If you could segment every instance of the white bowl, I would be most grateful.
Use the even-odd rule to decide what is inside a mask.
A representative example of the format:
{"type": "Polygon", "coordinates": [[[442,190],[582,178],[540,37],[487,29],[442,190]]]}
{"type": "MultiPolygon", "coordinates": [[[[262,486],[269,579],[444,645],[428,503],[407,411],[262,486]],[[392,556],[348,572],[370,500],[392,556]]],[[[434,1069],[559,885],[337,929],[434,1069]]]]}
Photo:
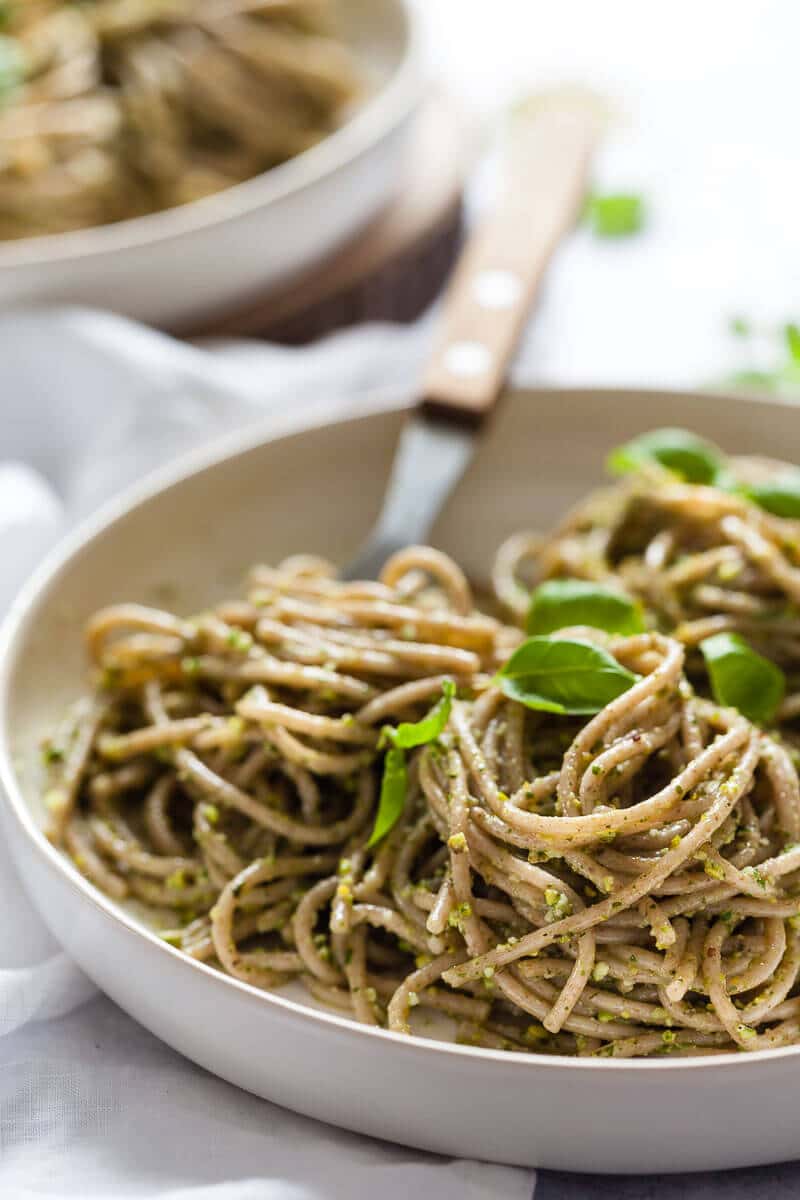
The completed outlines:
{"type": "Polygon", "coordinates": [[[362,64],[370,82],[370,93],[343,125],[317,145],[285,163],[247,181],[187,205],[109,225],[52,235],[0,242],[0,308],[45,302],[68,302],[95,305],[162,326],[189,327],[253,296],[262,296],[288,278],[313,265],[369,221],[398,186],[406,131],[424,93],[418,27],[409,0],[339,0],[343,35],[362,64]]]}
{"type": "MultiPolygon", "coordinates": [[[[263,993],[183,956],[89,884],[42,835],[40,739],[84,685],[81,625],[94,608],[117,600],[151,598],[159,583],[179,583],[185,607],[200,607],[236,586],[246,565],[301,549],[344,557],[352,551],[376,514],[402,414],[398,405],[380,412],[310,428],[291,416],[265,439],[238,438],[221,453],[196,454],[119,501],[69,540],[25,587],[4,627],[0,652],[0,803],[6,834],[26,888],[58,940],[105,992],[163,1040],[225,1079],[296,1110],[362,1132],[448,1154],[583,1171],[652,1172],[732,1167],[796,1157],[800,1136],[800,1047],[692,1060],[578,1060],[500,1052],[413,1039],[371,1028],[285,995],[263,993]]],[[[435,532],[434,542],[453,554],[476,576],[484,575],[494,547],[516,526],[547,523],[601,478],[603,457],[612,444],[663,423],[688,426],[734,450],[800,460],[800,423],[796,409],[783,402],[638,391],[539,391],[510,394],[435,532]]]]}

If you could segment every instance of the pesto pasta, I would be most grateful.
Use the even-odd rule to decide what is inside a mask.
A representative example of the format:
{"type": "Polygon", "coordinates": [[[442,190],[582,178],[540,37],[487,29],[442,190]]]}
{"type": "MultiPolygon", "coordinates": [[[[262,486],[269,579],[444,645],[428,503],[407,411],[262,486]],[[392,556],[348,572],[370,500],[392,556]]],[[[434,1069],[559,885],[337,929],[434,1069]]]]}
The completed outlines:
{"type": "Polygon", "coordinates": [[[360,73],[351,53],[336,33],[332,0],[81,0],[1,0],[0,15],[0,238],[20,238],[99,225],[180,205],[211,194],[256,175],[304,151],[336,128],[359,91],[360,73]]]}
{"type": "Polygon", "coordinates": [[[435,549],[414,546],[392,557],[377,582],[342,582],[331,563],[304,555],[252,570],[244,596],[188,618],[130,603],[99,611],[86,631],[96,687],[49,742],[51,835],[90,880],[115,900],[135,900],[172,946],[260,989],[300,981],[317,1000],[361,1022],[424,1036],[444,1014],[461,1042],[506,1050],[589,1056],[715,1055],[800,1041],[800,837],[794,589],[800,574],[800,521],[765,510],[748,491],[754,477],[774,478],[775,466],[724,460],[711,482],[688,482],[678,468],[645,456],[622,481],[580,505],[550,537],[521,533],[502,546],[493,571],[496,599],[478,608],[460,567],[435,549]],[[558,628],[558,604],[574,623],[558,628]]]}

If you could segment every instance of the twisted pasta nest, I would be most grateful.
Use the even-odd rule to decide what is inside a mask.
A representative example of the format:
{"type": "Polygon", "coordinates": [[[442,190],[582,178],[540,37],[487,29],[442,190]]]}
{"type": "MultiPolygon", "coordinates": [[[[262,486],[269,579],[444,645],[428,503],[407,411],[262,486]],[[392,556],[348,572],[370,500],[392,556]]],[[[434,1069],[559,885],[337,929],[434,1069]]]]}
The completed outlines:
{"type": "MultiPolygon", "coordinates": [[[[582,1055],[715,1054],[800,1041],[800,996],[794,996],[800,959],[800,793],[796,769],[784,740],[705,698],[686,676],[683,641],[656,629],[625,638],[583,628],[580,637],[604,648],[637,681],[590,718],[533,710],[498,688],[493,675],[524,638],[518,627],[476,611],[468,583],[455,563],[436,551],[417,546],[390,559],[379,582],[343,583],[324,561],[301,556],[253,570],[247,595],[188,620],[134,604],[98,612],[87,632],[99,685],[44,750],[53,763],[52,836],[96,885],[116,899],[135,897],[174,946],[260,988],[299,979],[316,998],[366,1023],[424,1035],[436,1010],[454,1019],[459,1040],[483,1046],[582,1055]],[[437,738],[409,752],[404,795],[392,829],[378,841],[372,836],[382,767],[381,726],[420,720],[440,696],[446,679],[459,689],[437,738]]],[[[668,514],[665,530],[634,537],[636,569],[667,572],[683,544],[685,566],[718,549],[742,564],[749,596],[781,590],[773,564],[775,539],[739,510],[722,512],[703,491],[713,525],[696,534],[699,510],[670,482],[652,503],[668,514]],[[765,559],[755,534],[773,546],[765,559]]],[[[627,483],[603,508],[582,509],[544,546],[526,535],[503,547],[494,573],[501,601],[518,611],[520,573],[574,570],[592,546],[592,571],[611,571],[630,499],[627,483]]],[[[690,620],[691,590],[681,588],[680,624],[690,620]]]]}
{"type": "Polygon", "coordinates": [[[93,226],[186,203],[253,176],[300,153],[334,129],[359,90],[359,72],[352,55],[332,30],[332,0],[90,0],[78,6],[53,0],[9,0],[0,13],[6,17],[0,48],[0,237],[13,238],[93,226]]]}
{"type": "MultiPolygon", "coordinates": [[[[629,593],[640,598],[661,627],[673,633],[691,650],[707,637],[720,632],[739,633],[772,660],[791,671],[800,670],[800,522],[776,516],[737,493],[717,487],[686,483],[651,468],[643,470],[614,486],[596,491],[573,509],[552,535],[544,539],[529,531],[516,534],[501,547],[495,564],[494,581],[498,595],[515,618],[524,619],[533,581],[562,576],[621,582],[629,593]]],[[[735,458],[728,461],[741,479],[756,478],[776,470],[776,465],[760,460],[735,458]]]]}

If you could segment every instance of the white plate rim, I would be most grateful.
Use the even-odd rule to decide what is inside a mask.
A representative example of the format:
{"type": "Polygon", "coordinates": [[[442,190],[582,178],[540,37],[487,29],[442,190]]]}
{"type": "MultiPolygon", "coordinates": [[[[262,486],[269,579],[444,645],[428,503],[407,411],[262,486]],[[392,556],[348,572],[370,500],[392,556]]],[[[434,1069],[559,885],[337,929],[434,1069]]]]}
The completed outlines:
{"type": "MultiPolygon", "coordinates": [[[[48,839],[36,823],[18,783],[7,732],[9,712],[9,683],[18,645],[26,633],[34,604],[81,549],[130,511],[190,477],[238,455],[287,436],[377,416],[400,416],[411,407],[408,394],[384,391],[368,400],[340,407],[334,415],[318,406],[255,423],[216,442],[213,447],[197,447],[154,471],[84,519],[53,548],[20,590],[0,626],[0,805],[50,871],[64,878],[74,891],[113,922],[125,935],[140,938],[172,957],[185,971],[200,972],[221,988],[233,988],[250,1002],[278,1007],[286,1017],[337,1031],[339,1036],[378,1038],[399,1053],[477,1058],[516,1072],[544,1067],[583,1072],[608,1071],[651,1075],[666,1071],[735,1070],[737,1066],[800,1057],[800,1045],[715,1056],[711,1062],[705,1058],[651,1059],[574,1058],[567,1056],[503,1051],[405,1035],[358,1023],[336,1012],[317,1010],[278,993],[258,989],[183,954],[94,887],[48,839]]],[[[600,402],[613,403],[614,397],[698,398],[708,394],[685,389],[642,387],[567,387],[538,385],[509,389],[551,399],[590,394],[600,402]]],[[[795,408],[796,404],[786,397],[729,395],[730,401],[795,408]]]]}
{"type": "Polygon", "coordinates": [[[411,0],[391,0],[404,24],[405,46],[403,56],[390,78],[338,127],[314,145],[285,162],[206,197],[144,215],[106,224],[51,234],[0,241],[0,273],[45,264],[91,259],[109,254],[181,240],[202,230],[209,230],[277,202],[347,166],[403,124],[420,101],[423,90],[423,41],[420,22],[411,0]]]}

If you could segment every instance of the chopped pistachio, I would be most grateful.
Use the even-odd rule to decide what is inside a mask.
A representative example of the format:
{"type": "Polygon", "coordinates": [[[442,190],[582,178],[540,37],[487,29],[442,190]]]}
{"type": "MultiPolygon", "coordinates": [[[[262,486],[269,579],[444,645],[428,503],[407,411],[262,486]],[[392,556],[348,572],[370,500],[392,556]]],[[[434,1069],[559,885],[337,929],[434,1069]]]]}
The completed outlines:
{"type": "Polygon", "coordinates": [[[547,1040],[549,1036],[548,1031],[541,1025],[532,1023],[526,1028],[524,1036],[526,1041],[537,1042],[547,1040]]]}
{"type": "Polygon", "coordinates": [[[750,866],[744,868],[744,874],[751,876],[762,890],[767,890],[768,882],[764,874],[755,867],[750,866]]]}
{"type": "Polygon", "coordinates": [[[237,627],[233,627],[227,635],[227,643],[232,649],[243,653],[249,651],[253,644],[253,638],[248,632],[237,627]]]}
{"type": "Polygon", "coordinates": [[[550,912],[550,920],[557,920],[570,915],[572,912],[572,905],[567,895],[557,889],[552,887],[545,888],[544,896],[545,902],[550,912]]]}

